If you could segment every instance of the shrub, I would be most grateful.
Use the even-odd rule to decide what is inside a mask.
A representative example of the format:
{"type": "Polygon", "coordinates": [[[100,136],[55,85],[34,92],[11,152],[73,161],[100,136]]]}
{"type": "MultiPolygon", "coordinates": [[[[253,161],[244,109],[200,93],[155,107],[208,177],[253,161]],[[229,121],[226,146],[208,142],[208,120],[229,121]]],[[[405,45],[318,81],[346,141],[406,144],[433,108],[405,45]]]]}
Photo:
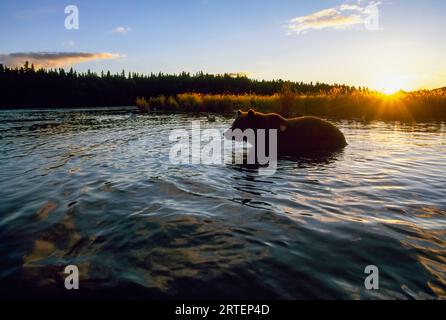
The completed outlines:
{"type": "Polygon", "coordinates": [[[138,97],[136,101],[137,106],[144,112],[151,110],[157,110],[191,112],[208,112],[231,113],[236,109],[247,110],[251,108],[261,112],[278,112],[285,116],[293,116],[308,115],[347,118],[403,120],[436,119],[446,119],[446,94],[442,91],[421,91],[408,93],[402,92],[389,96],[374,92],[364,91],[345,92],[334,89],[318,94],[297,94],[286,89],[279,94],[265,96],[249,94],[238,95],[228,94],[218,94],[214,95],[194,93],[185,93],[168,97],[160,96],[147,99],[138,97]]]}

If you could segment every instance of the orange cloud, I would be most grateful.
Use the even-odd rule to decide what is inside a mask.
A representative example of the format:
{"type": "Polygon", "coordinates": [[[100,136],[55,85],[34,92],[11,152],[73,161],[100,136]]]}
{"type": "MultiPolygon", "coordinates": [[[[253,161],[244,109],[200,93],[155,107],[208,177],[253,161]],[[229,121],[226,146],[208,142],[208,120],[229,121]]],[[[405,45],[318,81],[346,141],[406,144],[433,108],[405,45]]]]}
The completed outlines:
{"type": "Polygon", "coordinates": [[[22,66],[27,61],[32,64],[37,68],[52,68],[63,67],[77,64],[90,61],[108,59],[117,59],[123,57],[122,55],[113,53],[96,53],[74,52],[30,52],[26,53],[20,53],[0,54],[0,63],[9,66],[22,66]]]}

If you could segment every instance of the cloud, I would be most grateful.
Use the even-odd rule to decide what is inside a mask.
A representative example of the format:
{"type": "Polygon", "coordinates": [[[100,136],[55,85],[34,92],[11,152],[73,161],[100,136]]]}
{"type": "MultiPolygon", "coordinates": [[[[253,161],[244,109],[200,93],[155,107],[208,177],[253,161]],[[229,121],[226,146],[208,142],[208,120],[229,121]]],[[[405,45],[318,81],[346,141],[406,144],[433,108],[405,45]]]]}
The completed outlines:
{"type": "Polygon", "coordinates": [[[22,20],[42,19],[54,14],[57,14],[58,11],[56,7],[42,7],[40,8],[36,8],[21,10],[15,13],[15,18],[22,20]]]}
{"type": "Polygon", "coordinates": [[[289,34],[306,34],[310,29],[319,30],[327,28],[340,29],[346,29],[358,24],[365,24],[373,12],[381,3],[381,2],[372,1],[367,4],[361,5],[361,1],[356,4],[343,4],[339,6],[322,10],[308,15],[294,18],[289,21],[286,27],[289,34]]]}
{"type": "Polygon", "coordinates": [[[70,47],[71,48],[75,46],[76,44],[74,40],[70,40],[68,41],[62,41],[62,46],[66,47],[70,47]]]}
{"type": "Polygon", "coordinates": [[[359,5],[353,4],[343,4],[339,6],[339,10],[343,11],[347,11],[347,10],[363,12],[366,9],[359,5]]]}
{"type": "Polygon", "coordinates": [[[32,64],[37,68],[50,68],[63,67],[85,62],[97,60],[112,59],[122,58],[123,55],[112,53],[96,53],[74,52],[29,52],[27,53],[20,53],[0,54],[0,63],[5,65],[14,67],[17,66],[21,66],[27,61],[32,64]]]}
{"type": "Polygon", "coordinates": [[[112,33],[125,34],[127,34],[130,30],[131,32],[131,28],[129,27],[117,26],[119,27],[114,28],[112,31],[112,33]]]}

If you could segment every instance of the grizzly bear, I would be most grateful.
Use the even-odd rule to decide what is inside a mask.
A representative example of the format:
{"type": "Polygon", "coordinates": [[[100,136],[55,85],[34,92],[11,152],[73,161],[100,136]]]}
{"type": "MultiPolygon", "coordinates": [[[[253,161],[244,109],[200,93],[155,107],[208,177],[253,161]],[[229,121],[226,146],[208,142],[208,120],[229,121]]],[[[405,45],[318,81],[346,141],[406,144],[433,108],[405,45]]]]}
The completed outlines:
{"type": "Polygon", "coordinates": [[[253,129],[255,132],[259,129],[277,129],[277,155],[282,156],[297,156],[308,153],[317,153],[332,152],[340,150],[347,145],[346,139],[341,131],[331,123],[316,117],[308,116],[293,118],[285,118],[278,114],[274,113],[263,113],[257,112],[251,109],[248,112],[238,111],[237,116],[231,127],[232,130],[239,129],[243,131],[247,129],[253,129]]]}

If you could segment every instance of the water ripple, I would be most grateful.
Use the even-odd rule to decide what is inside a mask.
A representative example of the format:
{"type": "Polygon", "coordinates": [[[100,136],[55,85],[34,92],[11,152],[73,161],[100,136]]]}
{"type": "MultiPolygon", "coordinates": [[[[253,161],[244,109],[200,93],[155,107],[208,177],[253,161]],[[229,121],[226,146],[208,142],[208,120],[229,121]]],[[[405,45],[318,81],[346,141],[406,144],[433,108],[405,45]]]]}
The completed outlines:
{"type": "Polygon", "coordinates": [[[0,261],[0,291],[1,295],[60,294],[64,266],[75,263],[80,269],[83,288],[99,296],[118,291],[120,296],[256,298],[431,299],[446,297],[446,128],[444,123],[424,123],[372,122],[338,121],[337,124],[346,135],[350,145],[343,151],[328,158],[282,159],[274,176],[261,176],[256,168],[233,165],[175,165],[168,162],[169,147],[168,132],[173,129],[190,128],[191,120],[203,120],[204,127],[226,129],[232,119],[218,116],[215,123],[207,123],[205,116],[170,115],[152,114],[129,120],[128,110],[115,109],[0,111],[0,261]],[[364,290],[364,267],[371,264],[380,268],[380,291],[364,290]]]}

